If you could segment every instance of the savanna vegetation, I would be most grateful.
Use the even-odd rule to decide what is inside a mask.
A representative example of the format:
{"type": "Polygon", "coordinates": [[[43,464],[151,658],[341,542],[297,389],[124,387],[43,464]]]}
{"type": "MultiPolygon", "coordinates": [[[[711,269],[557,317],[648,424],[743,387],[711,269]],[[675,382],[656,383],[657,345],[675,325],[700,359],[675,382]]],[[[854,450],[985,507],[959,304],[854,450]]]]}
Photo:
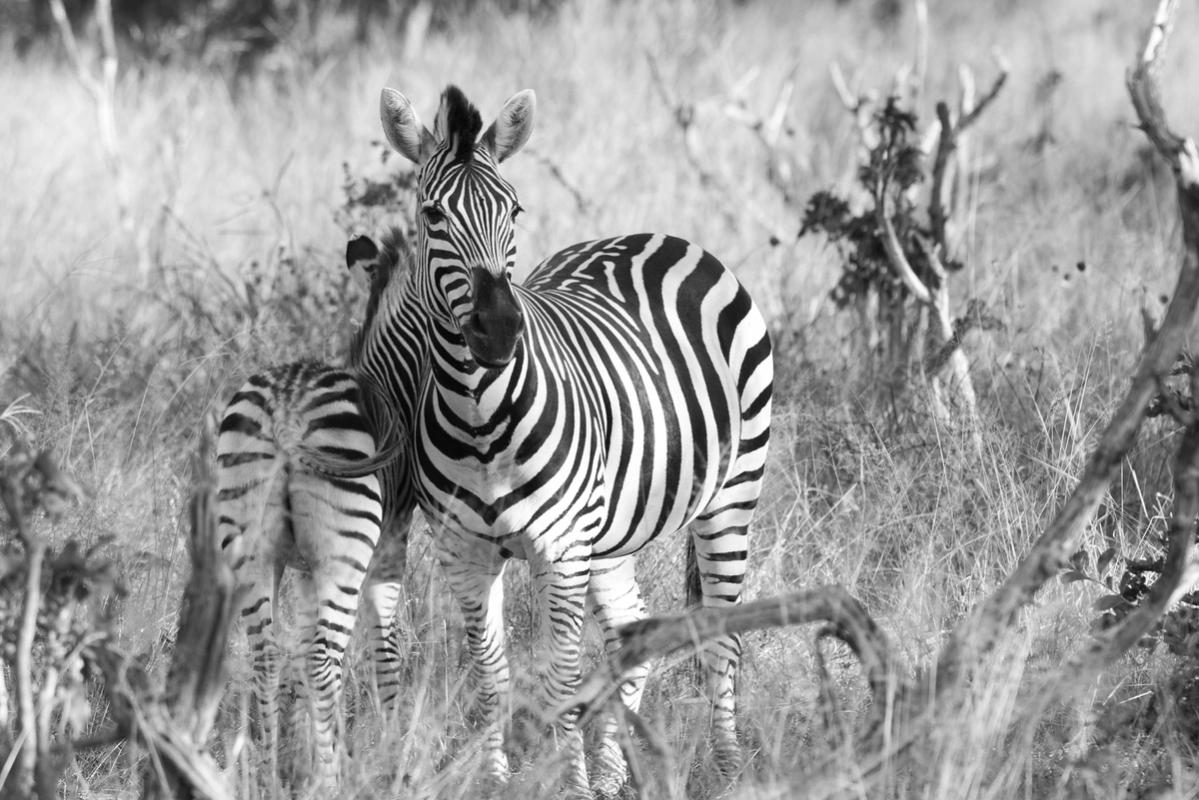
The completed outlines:
{"type": "MultiPolygon", "coordinates": [[[[274,361],[341,357],[364,299],[341,258],[348,236],[410,222],[410,168],[382,146],[377,111],[380,87],[398,87],[430,118],[446,82],[461,85],[489,116],[517,89],[536,89],[539,109],[531,145],[504,167],[526,210],[518,224],[519,272],[572,241],[650,229],[698,241],[734,269],[769,317],[776,350],[775,428],[768,482],[754,534],[747,597],[768,597],[823,584],[842,584],[880,624],[903,671],[934,661],[949,631],[1007,576],[1069,494],[1172,290],[1181,251],[1173,177],[1137,127],[1123,79],[1155,4],[1144,2],[785,0],[489,2],[340,4],[336,2],[248,3],[234,26],[223,3],[160,4],[177,12],[138,23],[139,3],[115,4],[117,69],[106,85],[97,29],[82,4],[66,4],[79,41],[73,59],[52,20],[17,3],[0,16],[0,393],[0,459],[12,458],[19,441],[50,451],[87,496],[31,524],[55,549],[74,539],[112,564],[95,594],[124,652],[140,654],[146,673],[161,682],[172,656],[178,605],[189,568],[186,532],[203,424],[248,373],[274,361]],[[957,111],[966,66],[982,97],[1002,70],[1008,77],[956,151],[944,265],[950,317],[976,320],[959,338],[975,401],[929,381],[928,323],[901,288],[870,270],[869,213],[879,199],[873,131],[898,130],[888,207],[908,212],[911,265],[931,282],[916,241],[926,225],[937,100],[957,111]],[[105,137],[96,99],[108,96],[115,135],[105,137]],[[875,100],[859,115],[845,104],[873,91],[875,100]]],[[[1038,594],[976,676],[977,693],[898,769],[866,771],[854,746],[872,704],[852,653],[799,626],[746,637],[739,724],[749,761],[731,797],[1123,798],[1192,796],[1199,743],[1199,610],[1185,601],[1113,668],[1055,702],[1033,707],[1035,687],[1139,601],[1154,577],[1173,503],[1171,463],[1180,428],[1167,413],[1147,421],[1063,574],[1038,594]]],[[[429,555],[428,530],[419,522],[411,543],[405,619],[409,691],[397,717],[380,722],[371,705],[365,652],[350,654],[345,797],[473,797],[470,730],[463,722],[465,658],[459,619],[429,555]]],[[[663,750],[646,750],[647,797],[718,796],[723,785],[705,759],[706,702],[687,663],[655,673],[642,711],[663,750]]],[[[253,791],[243,642],[236,634],[213,752],[244,797],[253,791]]],[[[73,798],[137,796],[140,772],[123,744],[82,749],[63,771],[61,794],[73,798]]],[[[1199,16],[1183,11],[1160,80],[1174,129],[1199,132],[1199,110],[1189,101],[1199,16]]],[[[554,797],[553,756],[519,707],[512,738],[521,765],[504,797],[554,797]]],[[[652,546],[639,562],[652,612],[679,611],[684,593],[681,539],[652,546]]],[[[519,705],[533,691],[532,606],[521,565],[509,571],[508,610],[519,705]]],[[[103,701],[71,715],[79,739],[105,731],[103,701]]],[[[16,562],[5,526],[0,574],[16,562]]]]}

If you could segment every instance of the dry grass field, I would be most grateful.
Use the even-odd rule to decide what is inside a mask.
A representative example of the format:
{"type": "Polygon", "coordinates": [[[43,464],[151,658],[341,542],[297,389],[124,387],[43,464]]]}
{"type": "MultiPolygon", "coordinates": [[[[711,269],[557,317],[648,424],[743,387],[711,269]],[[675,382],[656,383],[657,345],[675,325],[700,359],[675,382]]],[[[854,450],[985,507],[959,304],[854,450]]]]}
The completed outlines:
{"type": "MultiPolygon", "coordinates": [[[[1123,79],[1153,4],[1143,0],[930,2],[927,83],[917,111],[924,126],[937,99],[956,97],[959,64],[972,66],[981,89],[992,80],[996,47],[1011,67],[1006,87],[972,130],[967,198],[958,220],[964,269],[950,278],[954,312],[978,298],[1006,323],[1004,330],[971,333],[964,344],[979,395],[981,450],[964,426],[921,415],[920,388],[901,418],[852,343],[857,318],[828,299],[842,266],[819,235],[795,239],[806,197],[823,188],[853,195],[859,147],[853,122],[827,77],[836,60],[855,90],[886,89],[916,51],[917,26],[909,3],[859,2],[578,0],[544,16],[477,10],[431,31],[417,55],[381,26],[355,45],[350,17],[327,16],[314,38],[291,37],[238,80],[220,60],[123,63],[115,106],[134,232],[119,227],[118,194],[97,139],[92,101],[52,42],[19,57],[0,47],[0,410],[20,397],[33,440],[52,449],[91,496],[47,535],[92,541],[105,534],[128,591],[118,612],[123,643],[160,670],[169,652],[187,559],[182,533],[201,424],[255,368],[299,357],[340,358],[363,300],[342,264],[346,236],[386,220],[346,201],[346,178],[383,180],[408,164],[381,158],[378,90],[397,87],[430,119],[445,83],[459,83],[488,117],[521,88],[538,92],[537,126],[529,149],[504,166],[527,211],[518,224],[519,272],[572,241],[648,229],[692,238],[730,265],[767,313],[776,345],[775,427],[768,481],[753,537],[748,597],[766,597],[821,584],[842,583],[880,622],[908,670],[935,656],[947,631],[1008,573],[1068,493],[1143,344],[1141,307],[1159,313],[1180,256],[1173,184],[1135,126],[1123,79]],[[793,85],[780,144],[789,198],[771,178],[769,154],[750,122],[768,117],[786,83],[793,85]],[[664,93],[693,107],[691,150],[664,93]]],[[[850,651],[824,645],[836,701],[820,695],[812,628],[756,633],[746,639],[739,723],[750,760],[729,797],[1114,798],[1195,796],[1199,703],[1177,677],[1189,663],[1160,649],[1139,649],[1070,702],[1027,713],[1025,688],[1087,644],[1101,584],[1053,580],[997,652],[974,705],[901,773],[863,780],[849,738],[869,701],[850,651]]],[[[399,716],[381,723],[368,704],[369,669],[360,646],[351,656],[348,797],[473,798],[470,733],[462,721],[465,654],[460,619],[429,556],[428,529],[418,522],[411,548],[405,629],[411,685],[399,716]]],[[[1173,425],[1150,421],[1085,537],[1093,577],[1095,554],[1117,548],[1106,574],[1120,576],[1124,557],[1146,558],[1169,510],[1173,425]]],[[[652,755],[650,797],[721,797],[705,756],[706,704],[686,664],[655,673],[643,711],[671,749],[652,755]]],[[[1199,71],[1199,15],[1183,12],[1162,78],[1172,123],[1183,134],[1199,132],[1192,77],[1199,71]]],[[[119,747],[84,754],[64,773],[66,798],[136,797],[135,771],[119,747]]],[[[679,610],[683,591],[680,538],[650,547],[639,563],[653,612],[679,610]]],[[[528,647],[532,610],[523,563],[506,578],[518,703],[532,691],[528,647]]],[[[505,797],[554,797],[551,759],[532,737],[505,797]]],[[[248,665],[236,636],[231,691],[218,727],[228,748],[241,724],[248,665]]]]}

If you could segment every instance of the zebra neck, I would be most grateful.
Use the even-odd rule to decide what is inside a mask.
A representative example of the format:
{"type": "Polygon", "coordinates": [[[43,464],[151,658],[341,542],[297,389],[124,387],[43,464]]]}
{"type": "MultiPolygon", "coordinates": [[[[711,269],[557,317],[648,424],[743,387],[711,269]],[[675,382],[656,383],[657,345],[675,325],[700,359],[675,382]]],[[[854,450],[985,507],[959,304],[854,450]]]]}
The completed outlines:
{"type": "Polygon", "coordinates": [[[350,366],[366,374],[384,388],[395,408],[405,423],[412,419],[415,404],[429,360],[429,332],[430,320],[419,297],[406,286],[402,291],[393,297],[385,312],[378,314],[368,327],[364,327],[360,341],[353,347],[350,356],[350,366]]]}
{"type": "Polygon", "coordinates": [[[508,364],[500,368],[483,368],[474,360],[464,338],[456,327],[439,321],[432,321],[430,328],[432,343],[430,350],[431,386],[444,409],[470,426],[493,425],[512,415],[521,404],[521,398],[531,387],[528,351],[528,331],[518,347],[516,354],[508,364]]]}

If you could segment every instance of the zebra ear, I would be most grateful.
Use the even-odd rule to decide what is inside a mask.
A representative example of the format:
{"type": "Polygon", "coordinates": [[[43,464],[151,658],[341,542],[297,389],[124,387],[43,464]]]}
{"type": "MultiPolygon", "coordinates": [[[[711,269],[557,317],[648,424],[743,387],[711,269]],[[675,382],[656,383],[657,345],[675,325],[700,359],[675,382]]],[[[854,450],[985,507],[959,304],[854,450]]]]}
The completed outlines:
{"type": "Polygon", "coordinates": [[[366,236],[358,236],[347,243],[346,252],[346,266],[350,270],[352,278],[361,288],[369,290],[373,272],[376,267],[379,254],[378,248],[374,241],[366,236]]]}
{"type": "Polygon", "coordinates": [[[520,150],[528,141],[532,132],[536,101],[535,93],[531,90],[523,90],[509,99],[494,122],[490,125],[484,134],[482,142],[499,164],[520,150]]]}
{"type": "Polygon", "coordinates": [[[406,97],[394,89],[384,88],[381,93],[380,114],[383,129],[387,139],[394,149],[415,163],[422,164],[437,147],[433,136],[421,123],[415,109],[406,97]]]}
{"type": "Polygon", "coordinates": [[[352,268],[362,262],[374,262],[380,253],[374,241],[367,236],[361,235],[350,240],[346,247],[346,262],[347,268],[352,268]]]}

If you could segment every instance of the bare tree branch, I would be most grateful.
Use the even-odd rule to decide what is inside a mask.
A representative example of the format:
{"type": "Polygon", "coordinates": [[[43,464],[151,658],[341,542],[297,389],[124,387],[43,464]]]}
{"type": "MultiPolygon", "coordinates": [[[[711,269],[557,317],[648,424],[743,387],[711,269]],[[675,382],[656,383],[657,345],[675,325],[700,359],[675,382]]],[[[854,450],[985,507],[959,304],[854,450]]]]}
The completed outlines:
{"type": "Polygon", "coordinates": [[[999,72],[987,93],[969,110],[963,110],[965,115],[960,118],[956,125],[956,133],[961,134],[973,125],[990,104],[994,101],[1005,84],[1009,74],[1010,68],[1002,52],[996,51],[994,55],[999,72]]]}
{"type": "MultiPolygon", "coordinates": [[[[1000,71],[988,92],[975,104],[964,98],[957,122],[951,119],[948,104],[943,101],[937,103],[935,107],[939,130],[934,156],[929,196],[929,219],[934,241],[942,256],[948,258],[948,244],[946,234],[946,225],[949,217],[944,200],[944,186],[946,173],[950,158],[958,148],[961,137],[995,99],[1006,82],[1009,70],[1001,53],[996,53],[996,60],[1000,71]]],[[[963,80],[963,89],[966,93],[966,81],[963,80]]]]}
{"type": "Polygon", "coordinates": [[[847,643],[859,658],[878,709],[888,706],[897,687],[887,642],[881,630],[858,601],[842,587],[833,585],[726,608],[700,610],[678,616],[649,618],[628,625],[621,631],[622,645],[612,657],[583,680],[575,694],[552,713],[558,715],[579,709],[581,720],[590,717],[614,695],[628,670],[653,658],[692,653],[712,638],[748,631],[821,621],[833,623],[833,634],[847,643]]]}
{"type": "Polygon", "coordinates": [[[947,214],[943,198],[943,190],[946,168],[949,162],[949,157],[957,147],[956,137],[947,102],[941,101],[936,104],[936,113],[940,129],[933,164],[929,198],[929,218],[932,235],[937,247],[941,248],[945,247],[947,214]]]}
{"type": "Polygon", "coordinates": [[[1169,128],[1160,99],[1160,90],[1157,83],[1157,74],[1160,70],[1160,60],[1165,51],[1177,6],[1177,0],[1161,0],[1133,69],[1127,77],[1126,81],[1133,105],[1142,128],[1158,150],[1176,172],[1182,167],[1180,156],[1186,144],[1185,140],[1169,128]]]}

